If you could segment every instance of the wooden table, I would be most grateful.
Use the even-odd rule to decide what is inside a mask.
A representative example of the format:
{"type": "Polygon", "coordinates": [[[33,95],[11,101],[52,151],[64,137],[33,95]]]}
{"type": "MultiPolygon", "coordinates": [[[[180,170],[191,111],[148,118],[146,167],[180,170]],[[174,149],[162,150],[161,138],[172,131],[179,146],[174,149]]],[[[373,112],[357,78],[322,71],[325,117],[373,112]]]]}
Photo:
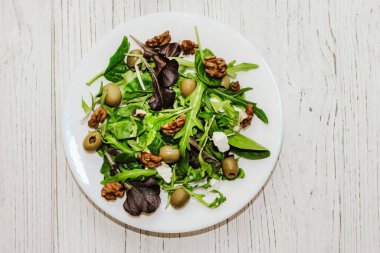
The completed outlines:
{"type": "Polygon", "coordinates": [[[0,74],[1,78],[0,135],[0,193],[0,252],[251,252],[380,252],[380,147],[380,2],[376,0],[305,0],[267,0],[218,1],[174,0],[141,1],[111,0],[1,0],[0,74]],[[232,27],[249,39],[261,52],[268,62],[278,82],[284,109],[284,139],[281,155],[271,178],[255,199],[239,213],[221,224],[195,233],[165,235],[137,230],[117,222],[95,207],[77,185],[66,162],[62,146],[60,125],[63,101],[71,75],[85,53],[105,34],[119,24],[139,16],[159,11],[179,11],[206,15],[232,27]]]}

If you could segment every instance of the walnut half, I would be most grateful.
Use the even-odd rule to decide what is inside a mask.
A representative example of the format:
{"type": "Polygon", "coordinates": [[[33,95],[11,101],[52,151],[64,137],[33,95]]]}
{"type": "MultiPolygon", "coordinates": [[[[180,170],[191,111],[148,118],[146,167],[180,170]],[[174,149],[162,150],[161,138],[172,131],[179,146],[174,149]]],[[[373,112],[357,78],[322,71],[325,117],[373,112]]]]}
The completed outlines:
{"type": "Polygon", "coordinates": [[[249,116],[243,120],[242,119],[241,126],[244,128],[249,127],[247,126],[251,125],[252,120],[254,113],[254,105],[252,104],[247,104],[246,107],[246,114],[249,116]]]}
{"type": "Polygon", "coordinates": [[[154,168],[160,166],[162,163],[162,158],[158,156],[153,155],[152,153],[144,152],[140,152],[138,155],[138,159],[140,160],[142,164],[149,168],[154,168]]]}
{"type": "Polygon", "coordinates": [[[206,56],[205,59],[204,64],[206,73],[210,75],[211,77],[222,78],[226,75],[227,71],[227,65],[224,59],[220,58],[218,58],[215,56],[206,56]]]}
{"type": "Polygon", "coordinates": [[[111,182],[105,184],[101,191],[101,196],[105,198],[107,200],[114,200],[118,197],[122,197],[124,194],[125,190],[122,184],[121,184],[117,182],[111,182]]]}
{"type": "Polygon", "coordinates": [[[169,31],[165,31],[165,32],[150,39],[146,41],[146,45],[148,45],[150,47],[157,47],[167,45],[171,40],[171,36],[169,31]]]}
{"type": "Polygon", "coordinates": [[[161,131],[166,134],[174,134],[180,131],[183,126],[185,125],[186,120],[186,116],[187,115],[183,114],[178,118],[169,123],[165,124],[161,126],[161,131]]]}
{"type": "Polygon", "coordinates": [[[100,125],[99,124],[104,122],[107,117],[107,111],[101,106],[95,110],[91,116],[90,120],[88,122],[88,126],[91,128],[96,128],[100,125]]]}
{"type": "Polygon", "coordinates": [[[189,54],[193,55],[195,52],[195,48],[198,48],[198,45],[194,42],[190,40],[183,40],[181,44],[181,47],[184,55],[191,55],[189,54]]]}

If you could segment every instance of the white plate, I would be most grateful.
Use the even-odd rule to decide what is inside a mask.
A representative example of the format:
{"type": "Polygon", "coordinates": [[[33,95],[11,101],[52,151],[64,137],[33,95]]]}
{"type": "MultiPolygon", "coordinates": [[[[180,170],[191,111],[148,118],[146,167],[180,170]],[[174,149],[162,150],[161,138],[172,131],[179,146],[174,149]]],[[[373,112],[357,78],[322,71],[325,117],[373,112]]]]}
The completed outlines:
{"type": "MultiPolygon", "coordinates": [[[[271,72],[261,55],[247,40],[233,30],[206,17],[179,13],[160,13],[137,18],[117,27],[111,32],[107,34],[87,53],[73,77],[68,90],[63,111],[62,128],[64,147],[68,161],[74,176],[81,187],[90,199],[99,207],[111,216],[118,220],[134,227],[150,231],[171,233],[192,231],[211,226],[228,218],[247,205],[264,185],[276,163],[282,143],[282,112],[281,103],[277,87],[271,72]],[[259,69],[247,72],[240,72],[237,77],[242,87],[250,86],[255,88],[247,94],[247,98],[258,103],[268,116],[269,124],[265,125],[255,117],[251,126],[243,134],[249,136],[271,150],[271,156],[267,159],[252,161],[241,159],[239,165],[245,170],[246,178],[228,182],[222,182],[218,188],[228,199],[216,209],[209,209],[193,198],[182,210],[176,210],[171,207],[165,208],[167,197],[166,193],[161,191],[162,202],[158,210],[152,214],[134,217],[125,212],[122,206],[124,199],[120,199],[115,202],[109,202],[100,196],[102,175],[99,171],[102,163],[101,159],[97,154],[84,151],[82,147],[82,141],[89,130],[86,124],[79,123],[84,115],[81,106],[82,95],[86,101],[90,101],[89,91],[95,94],[99,90],[100,80],[96,82],[89,88],[85,84],[91,77],[104,69],[107,65],[110,57],[118,47],[124,35],[133,35],[143,41],[166,30],[171,31],[172,41],[180,41],[184,39],[190,39],[195,41],[194,26],[198,27],[202,48],[210,48],[214,54],[223,58],[228,62],[232,60],[239,62],[252,62],[260,65],[259,69]]],[[[131,50],[138,47],[130,38],[131,50]]]]}

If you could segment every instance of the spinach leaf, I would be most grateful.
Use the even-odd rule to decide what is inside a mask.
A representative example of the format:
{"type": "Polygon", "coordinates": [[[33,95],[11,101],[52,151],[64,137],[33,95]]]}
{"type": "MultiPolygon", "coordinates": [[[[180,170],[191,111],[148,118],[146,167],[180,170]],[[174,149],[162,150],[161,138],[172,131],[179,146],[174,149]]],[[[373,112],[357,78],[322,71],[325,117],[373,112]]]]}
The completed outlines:
{"type": "MultiPolygon", "coordinates": [[[[228,136],[229,143],[231,146],[231,152],[232,152],[242,157],[253,160],[266,158],[270,156],[270,151],[266,148],[249,138],[238,133],[233,135],[228,136]]],[[[232,133],[229,131],[225,132],[228,133],[232,133]]]]}
{"type": "MultiPolygon", "coordinates": [[[[198,49],[195,54],[195,61],[194,61],[196,72],[198,79],[207,85],[211,87],[219,87],[221,82],[221,79],[214,78],[208,75],[205,70],[204,65],[202,60],[201,51],[198,49]]],[[[204,49],[202,52],[205,58],[207,56],[211,56],[214,54],[208,49],[204,49]]]]}
{"type": "Polygon", "coordinates": [[[110,182],[124,182],[127,180],[142,180],[148,177],[153,176],[157,173],[155,169],[147,169],[149,170],[143,169],[138,169],[126,170],[122,169],[122,172],[115,175],[107,178],[100,182],[103,184],[110,182]]]}
{"type": "Polygon", "coordinates": [[[122,75],[120,75],[124,73],[129,69],[124,61],[125,55],[128,53],[130,45],[126,36],[124,36],[122,42],[116,52],[111,57],[109,61],[108,67],[106,69],[104,73],[104,77],[108,80],[112,82],[117,82],[123,79],[122,75]]]}
{"type": "Polygon", "coordinates": [[[228,135],[232,133],[231,131],[225,131],[228,136],[228,141],[231,146],[241,149],[254,150],[263,150],[261,151],[269,150],[258,143],[247,137],[239,133],[234,134],[232,135],[228,135]]]}
{"type": "Polygon", "coordinates": [[[241,149],[233,147],[231,147],[230,151],[241,157],[251,160],[255,160],[262,159],[266,158],[270,156],[270,151],[268,150],[253,150],[241,149]]]}
{"type": "Polygon", "coordinates": [[[157,133],[154,140],[153,141],[148,147],[149,151],[155,155],[158,155],[160,151],[160,148],[166,145],[166,142],[163,141],[162,136],[160,133],[157,133]]]}
{"type": "Polygon", "coordinates": [[[186,113],[186,122],[184,126],[174,137],[176,139],[181,138],[179,146],[180,152],[182,157],[185,157],[186,149],[190,149],[189,139],[193,134],[193,128],[196,127],[202,130],[203,126],[199,120],[197,115],[201,106],[201,100],[206,87],[202,82],[198,82],[196,89],[191,93],[191,95],[186,98],[186,101],[189,101],[189,106],[193,109],[186,113]]]}
{"type": "Polygon", "coordinates": [[[260,66],[259,65],[251,63],[241,63],[237,65],[234,66],[234,63],[233,63],[228,64],[227,73],[230,77],[236,77],[236,72],[241,71],[246,71],[254,69],[256,69],[260,66]]]}
{"type": "Polygon", "coordinates": [[[114,160],[115,162],[120,164],[131,163],[136,161],[135,153],[133,152],[129,152],[131,153],[121,153],[116,156],[115,156],[114,160]]]}
{"type": "Polygon", "coordinates": [[[104,75],[104,77],[108,80],[112,82],[117,82],[122,80],[123,79],[122,74],[126,72],[128,68],[124,60],[125,55],[128,53],[130,45],[126,36],[124,36],[122,41],[119,47],[116,51],[111,57],[109,61],[107,68],[103,71],[94,76],[93,78],[86,83],[86,85],[90,85],[99,78],[104,75]]]}

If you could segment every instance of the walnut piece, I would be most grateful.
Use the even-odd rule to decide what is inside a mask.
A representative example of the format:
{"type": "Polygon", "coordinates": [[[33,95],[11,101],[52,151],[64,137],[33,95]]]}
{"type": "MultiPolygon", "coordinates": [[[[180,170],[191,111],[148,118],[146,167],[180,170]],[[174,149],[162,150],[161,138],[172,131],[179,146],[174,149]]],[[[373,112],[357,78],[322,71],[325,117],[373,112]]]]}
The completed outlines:
{"type": "Polygon", "coordinates": [[[90,120],[88,122],[88,126],[91,128],[97,128],[99,125],[99,123],[103,123],[107,117],[107,111],[101,106],[95,110],[91,116],[90,120]]]}
{"type": "Polygon", "coordinates": [[[161,126],[161,131],[166,134],[174,134],[180,131],[183,126],[185,125],[186,120],[186,116],[187,115],[183,114],[178,118],[169,123],[165,124],[161,126]]]}
{"type": "Polygon", "coordinates": [[[227,65],[224,59],[220,58],[218,58],[215,56],[206,56],[204,61],[205,69],[206,73],[210,75],[211,77],[222,78],[226,75],[227,71],[227,65]]]}
{"type": "Polygon", "coordinates": [[[249,116],[243,120],[242,119],[241,126],[244,128],[249,127],[247,126],[251,125],[252,120],[254,113],[254,105],[252,104],[247,104],[246,107],[246,114],[249,116]]]}
{"type": "Polygon", "coordinates": [[[107,200],[114,200],[118,197],[122,197],[124,194],[125,190],[122,184],[121,184],[117,182],[111,182],[105,184],[101,191],[101,196],[105,198],[107,200]]]}
{"type": "Polygon", "coordinates": [[[198,45],[194,42],[190,40],[183,40],[181,44],[181,47],[184,55],[191,55],[189,54],[193,55],[195,52],[195,48],[198,48],[198,45]]]}
{"type": "Polygon", "coordinates": [[[169,32],[170,31],[165,31],[165,32],[150,39],[146,41],[146,45],[148,45],[150,47],[157,47],[167,45],[171,40],[171,36],[169,32]]]}
{"type": "Polygon", "coordinates": [[[152,153],[144,152],[140,152],[138,155],[138,159],[140,160],[142,164],[149,168],[154,168],[159,166],[163,163],[161,163],[162,158],[158,156],[153,155],[152,153]]]}
{"type": "Polygon", "coordinates": [[[230,88],[233,92],[238,92],[240,89],[240,85],[238,81],[234,82],[232,82],[230,88]]]}

